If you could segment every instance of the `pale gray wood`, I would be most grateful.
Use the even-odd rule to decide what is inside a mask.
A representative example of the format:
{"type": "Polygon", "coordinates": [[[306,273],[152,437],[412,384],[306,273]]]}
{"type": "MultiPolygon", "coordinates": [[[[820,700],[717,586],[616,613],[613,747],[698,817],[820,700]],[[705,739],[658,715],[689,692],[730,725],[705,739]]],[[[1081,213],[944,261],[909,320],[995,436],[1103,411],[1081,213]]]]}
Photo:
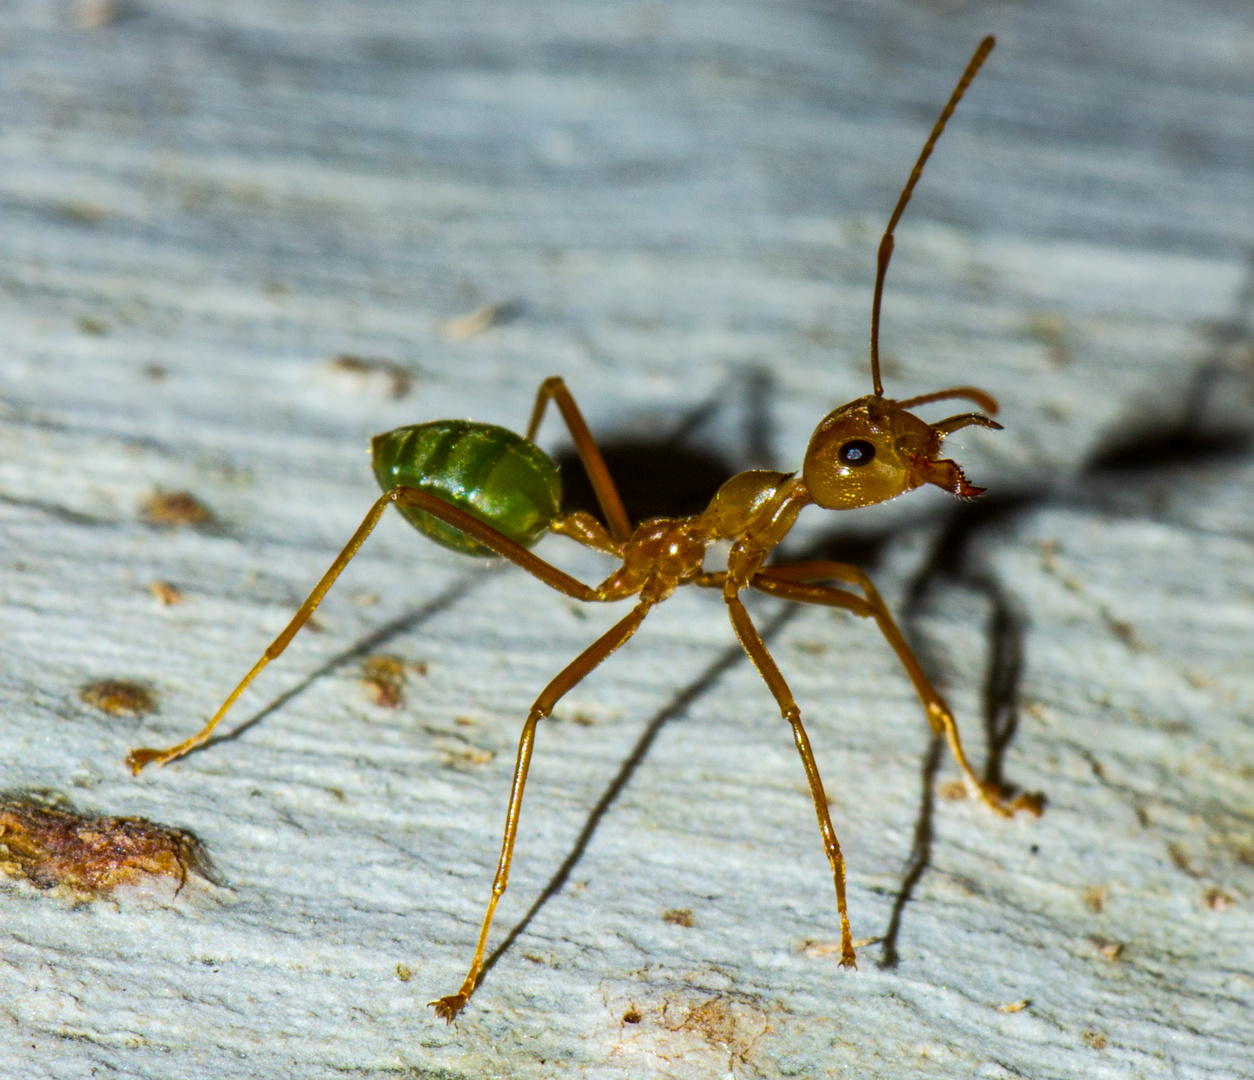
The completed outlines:
{"type": "MultiPolygon", "coordinates": [[[[1254,969],[1254,775],[1254,470],[1245,456],[1191,458],[1134,476],[1084,466],[1115,439],[1182,424],[1199,369],[1215,367],[1205,424],[1250,424],[1249,246],[1254,236],[1254,12],[1240,1],[1114,0],[1002,5],[784,2],[303,3],[149,0],[108,9],[13,0],[0,6],[0,576],[4,787],[59,789],[87,808],[194,829],[226,884],[76,908],[22,885],[1,893],[0,1074],[13,1077],[366,1075],[1246,1077],[1254,969]],[[1044,818],[1001,823],[971,803],[921,798],[929,738],[910,689],[881,639],[840,614],[754,605],[807,717],[847,858],[855,937],[885,934],[929,810],[931,853],[901,912],[894,967],[868,945],[855,975],[812,946],[837,937],[832,888],[788,734],[713,597],[677,595],[542,728],[513,879],[493,936],[498,944],[542,893],[651,723],[657,734],[568,875],[501,959],[456,1027],[441,1025],[423,1003],[461,982],[495,862],[517,727],[532,696],[617,613],[580,610],[517,572],[488,573],[387,520],[303,635],[232,716],[240,724],[295,687],[299,692],[238,738],[133,780],[121,762],[129,747],[178,740],[196,728],[279,628],[369,506],[368,436],[408,421],[460,415],[522,427],[540,378],[564,373],[599,434],[665,433],[718,392],[726,401],[695,442],[744,455],[740,400],[754,370],[770,372],[775,461],[792,469],[824,410],[868,390],[865,345],[876,240],[921,141],[977,39],[992,30],[1002,41],[940,147],[900,230],[884,313],[890,394],[975,383],[1002,398],[1006,431],[954,440],[973,480],[1025,503],[973,537],[964,565],[925,575],[954,506],[937,492],[836,520],[808,511],[795,544],[888,530],[876,578],[899,611],[915,595],[911,625],[981,761],[991,596],[1025,649],[1020,724],[1003,762],[1006,779],[1050,797],[1044,818]],[[395,713],[368,704],[344,655],[391,626],[374,648],[428,664],[395,713]],[[82,683],[106,675],[148,680],[162,708],[140,722],[102,716],[78,700],[82,683]],[[183,488],[213,507],[216,531],[151,529],[138,508],[155,491],[183,488]],[[383,358],[416,374],[411,395],[329,366],[337,353],[383,358]],[[507,301],[517,317],[460,341],[447,321],[507,301]],[[177,583],[188,602],[162,609],[147,590],[154,579],[177,583]],[[661,917],[688,908],[690,929],[661,917]]],[[[605,564],[551,539],[541,552],[591,579],[605,564]]]]}

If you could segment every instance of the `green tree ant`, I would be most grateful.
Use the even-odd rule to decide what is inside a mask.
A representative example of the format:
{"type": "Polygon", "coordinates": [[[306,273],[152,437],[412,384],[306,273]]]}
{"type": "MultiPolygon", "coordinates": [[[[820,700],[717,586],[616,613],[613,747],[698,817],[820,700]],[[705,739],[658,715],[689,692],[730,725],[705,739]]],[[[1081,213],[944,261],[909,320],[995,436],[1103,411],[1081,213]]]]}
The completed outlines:
{"type": "Polygon", "coordinates": [[[927,678],[870,579],[857,567],[830,561],[766,565],[767,557],[791,529],[800,511],[811,503],[834,511],[877,504],[928,483],[967,499],[980,495],[955,462],[941,457],[942,438],[969,425],[996,429],[997,401],[977,388],[957,387],[900,401],[884,398],[878,346],[881,300],[897,223],[948,120],[995,43],[990,35],[980,43],[934,127],[903,190],[880,243],[871,319],[870,355],[873,393],[828,413],[811,436],[800,475],[762,470],[742,472],[724,483],[705,510],[690,517],[652,519],[633,528],[596,443],[562,378],[548,378],[540,387],[525,438],[493,425],[463,421],[438,421],[396,429],[373,439],[371,459],[383,493],[298,612],[198,734],[170,748],[132,750],[127,762],[136,774],[150,762],[166,763],[203,744],[259,672],[282,653],[392,504],[418,529],[443,546],[474,555],[502,555],[557,591],[580,601],[602,603],[637,597],[634,608],[560,672],[534,701],[521,732],[499,863],[469,972],[458,992],[429,1003],[450,1023],[466,1005],[480,978],[492,918],[507,883],[537,725],[566,693],[633,635],[650,611],[683,584],[720,590],[738,639],[775,698],[801,757],[834,881],[841,924],[842,966],[857,966],[846,905],[844,862],[815,759],[793,695],[738,596],[746,587],[793,601],[831,606],[874,620],[911,678],[934,732],[945,736],[971,794],[1001,816],[1041,811],[1040,796],[1022,795],[1009,802],[1000,789],[977,779],[964,753],[953,714],[927,678]],[[595,491],[605,522],[584,511],[561,513],[558,469],[534,441],[550,401],[561,413],[595,491]],[[587,586],[528,550],[546,532],[559,533],[622,562],[598,587],[587,586]],[[966,399],[984,411],[964,413],[929,424],[907,410],[947,399],[966,399]],[[706,548],[720,539],[731,543],[726,570],[705,571],[706,548]],[[862,595],[823,583],[833,581],[858,588],[862,595]]]}

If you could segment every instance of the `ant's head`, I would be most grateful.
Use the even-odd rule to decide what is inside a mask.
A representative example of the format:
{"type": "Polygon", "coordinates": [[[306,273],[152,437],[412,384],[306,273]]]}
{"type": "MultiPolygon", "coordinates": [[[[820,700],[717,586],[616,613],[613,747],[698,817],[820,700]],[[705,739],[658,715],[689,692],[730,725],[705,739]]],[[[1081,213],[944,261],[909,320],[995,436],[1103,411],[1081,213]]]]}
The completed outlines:
{"type": "Polygon", "coordinates": [[[848,509],[880,503],[928,482],[963,497],[976,497],[984,490],[969,484],[957,463],[940,457],[942,439],[952,432],[972,425],[996,429],[1001,426],[984,413],[964,413],[930,425],[908,411],[909,407],[958,396],[975,402],[987,412],[997,412],[997,401],[974,388],[961,387],[900,402],[874,395],[853,401],[827,415],[813,433],[804,459],[803,479],[810,496],[819,505],[828,509],[848,509]]]}
{"type": "Polygon", "coordinates": [[[880,244],[871,316],[871,367],[873,394],[847,404],[826,416],[813,434],[804,460],[803,479],[810,496],[818,505],[831,509],[847,509],[879,503],[929,482],[959,496],[974,497],[984,490],[970,485],[956,462],[940,457],[942,438],[954,431],[973,425],[997,429],[1001,427],[985,413],[997,413],[997,402],[990,395],[970,387],[955,388],[900,401],[884,398],[879,355],[879,324],[885,277],[894,248],[894,232],[928,159],[955,108],[996,42],[990,35],[979,44],[929,136],[891,216],[880,244]],[[984,413],[966,413],[930,425],[909,412],[908,408],[954,397],[973,401],[984,413]]]}

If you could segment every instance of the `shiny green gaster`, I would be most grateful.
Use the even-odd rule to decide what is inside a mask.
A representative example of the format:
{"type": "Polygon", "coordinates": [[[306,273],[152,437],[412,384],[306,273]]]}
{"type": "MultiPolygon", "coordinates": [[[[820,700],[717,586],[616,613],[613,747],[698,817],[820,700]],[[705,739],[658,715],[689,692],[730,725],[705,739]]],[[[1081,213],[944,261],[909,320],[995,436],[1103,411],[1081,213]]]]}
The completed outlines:
{"type": "MultiPolygon", "coordinates": [[[[490,525],[524,547],[531,547],[548,529],[560,512],[561,484],[557,467],[550,457],[532,443],[502,427],[462,420],[444,420],[402,427],[375,437],[372,442],[373,471],[384,492],[402,485],[434,494],[490,525]]],[[[400,513],[416,528],[442,546],[468,554],[493,557],[493,552],[453,527],[418,508],[400,506],[400,513]]]]}

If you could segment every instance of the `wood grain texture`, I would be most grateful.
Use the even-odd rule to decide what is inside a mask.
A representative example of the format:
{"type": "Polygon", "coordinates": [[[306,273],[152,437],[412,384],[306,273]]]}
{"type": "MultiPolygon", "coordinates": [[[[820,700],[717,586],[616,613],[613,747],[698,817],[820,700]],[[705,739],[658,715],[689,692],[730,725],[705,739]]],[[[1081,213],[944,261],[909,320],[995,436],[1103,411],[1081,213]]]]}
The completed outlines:
{"type": "MultiPolygon", "coordinates": [[[[1238,1077],[1251,1075],[1245,1032],[1254,995],[1254,674],[1254,467],[1251,463],[1254,13],[1237,0],[1018,2],[326,2],[145,0],[90,7],[17,0],[0,4],[0,743],[5,789],[54,789],[97,814],[142,816],[198,835],[223,881],[79,906],[15,882],[0,891],[0,1076],[510,1076],[1238,1077]],[[854,938],[888,937],[862,949],[858,973],[840,971],[834,898],[796,752],[714,596],[677,595],[543,727],[496,945],[541,901],[451,1029],[423,1004],[462,980],[495,864],[518,723],[544,682],[622,612],[581,609],[516,572],[485,570],[386,520],[302,635],[231,717],[242,734],[135,780],[121,763],[130,747],[173,742],[194,731],[283,624],[372,502],[368,436],[407,422],[462,416],[522,428],[541,378],[564,374],[599,436],[651,450],[793,469],[823,412],[868,390],[866,331],[878,233],[927,131],[981,34],[1001,42],[945,135],[900,229],[883,313],[887,392],[902,396],[967,382],[1002,399],[1004,433],[962,433],[954,454],[991,495],[965,509],[936,491],[861,513],[802,516],[792,551],[862,552],[956,709],[975,759],[1050,800],[1043,819],[1005,822],[946,794],[954,778],[885,643],[841,613],[753,606],[807,719],[847,860],[854,938]],[[79,699],[84,683],[138,679],[161,703],[143,718],[104,714],[79,699]],[[381,708],[358,679],[367,655],[410,662],[400,709],[381,708]],[[186,490],[214,514],[191,529],[151,525],[142,509],[155,495],[186,490]],[[467,337],[455,320],[499,304],[496,323],[467,337]],[[152,582],[176,585],[183,603],[159,603],[152,582]]],[[[539,550],[587,580],[605,572],[602,560],[553,538],[539,550]]]]}

